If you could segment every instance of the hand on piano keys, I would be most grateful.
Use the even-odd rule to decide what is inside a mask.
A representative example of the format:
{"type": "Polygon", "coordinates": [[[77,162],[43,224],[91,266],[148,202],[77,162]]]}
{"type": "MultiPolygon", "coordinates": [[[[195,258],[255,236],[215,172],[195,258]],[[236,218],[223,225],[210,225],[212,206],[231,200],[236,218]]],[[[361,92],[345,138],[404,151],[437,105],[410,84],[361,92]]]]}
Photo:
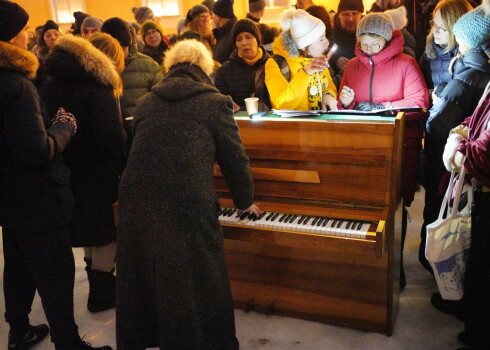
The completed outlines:
{"type": "Polygon", "coordinates": [[[372,224],[371,222],[355,221],[324,217],[272,212],[263,212],[258,216],[254,213],[246,210],[242,211],[231,208],[222,208],[219,218],[220,223],[224,225],[239,226],[269,229],[273,229],[296,232],[357,238],[364,239],[372,224]]]}

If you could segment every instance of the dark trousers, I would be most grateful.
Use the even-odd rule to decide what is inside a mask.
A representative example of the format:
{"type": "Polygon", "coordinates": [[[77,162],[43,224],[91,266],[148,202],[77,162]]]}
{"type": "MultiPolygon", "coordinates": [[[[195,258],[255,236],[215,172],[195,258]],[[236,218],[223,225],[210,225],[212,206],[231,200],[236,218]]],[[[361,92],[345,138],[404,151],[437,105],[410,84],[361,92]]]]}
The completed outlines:
{"type": "Polygon", "coordinates": [[[490,287],[490,192],[482,192],[478,190],[475,192],[474,205],[472,209],[472,239],[465,278],[465,293],[463,298],[465,309],[465,329],[468,334],[476,343],[475,349],[490,349],[490,315],[487,310],[490,310],[490,299],[489,295],[490,287]]]}
{"type": "Polygon", "coordinates": [[[4,279],[5,317],[10,326],[10,330],[14,335],[24,335],[29,324],[29,315],[36,289],[40,296],[45,314],[51,330],[51,339],[55,344],[66,345],[68,349],[78,339],[78,328],[75,323],[73,313],[74,259],[70,244],[68,228],[66,227],[45,231],[33,231],[17,230],[4,227],[3,232],[4,268],[4,279]]]}

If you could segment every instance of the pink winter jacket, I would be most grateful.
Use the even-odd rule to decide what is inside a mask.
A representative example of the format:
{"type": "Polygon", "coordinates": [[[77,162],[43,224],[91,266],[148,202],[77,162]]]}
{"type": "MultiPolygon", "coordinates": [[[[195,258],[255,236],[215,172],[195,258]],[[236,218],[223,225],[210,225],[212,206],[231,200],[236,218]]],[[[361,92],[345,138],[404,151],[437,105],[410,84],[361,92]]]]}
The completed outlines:
{"type": "MultiPolygon", "coordinates": [[[[355,51],[356,57],[350,60],[346,65],[339,91],[340,92],[345,85],[354,90],[355,96],[353,103],[345,108],[352,109],[360,102],[382,103],[386,108],[393,107],[428,107],[428,90],[422,73],[415,59],[403,53],[404,40],[400,31],[394,30],[392,39],[383,50],[373,56],[369,57],[356,46],[355,51]]],[[[405,116],[404,153],[402,173],[402,194],[404,205],[408,206],[412,203],[416,187],[422,132],[421,120],[426,119],[426,113],[407,113],[405,116]]],[[[344,108],[339,101],[339,109],[344,108]]]]}

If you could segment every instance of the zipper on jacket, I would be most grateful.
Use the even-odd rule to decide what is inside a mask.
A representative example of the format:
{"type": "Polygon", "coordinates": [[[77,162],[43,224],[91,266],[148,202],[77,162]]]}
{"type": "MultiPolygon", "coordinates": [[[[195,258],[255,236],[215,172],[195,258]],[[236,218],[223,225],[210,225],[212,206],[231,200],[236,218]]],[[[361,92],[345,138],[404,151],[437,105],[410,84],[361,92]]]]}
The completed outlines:
{"type": "Polygon", "coordinates": [[[373,100],[373,87],[372,89],[373,84],[373,80],[375,67],[374,63],[371,57],[368,57],[370,63],[372,67],[372,69],[370,79],[370,101],[372,104],[373,100]]]}

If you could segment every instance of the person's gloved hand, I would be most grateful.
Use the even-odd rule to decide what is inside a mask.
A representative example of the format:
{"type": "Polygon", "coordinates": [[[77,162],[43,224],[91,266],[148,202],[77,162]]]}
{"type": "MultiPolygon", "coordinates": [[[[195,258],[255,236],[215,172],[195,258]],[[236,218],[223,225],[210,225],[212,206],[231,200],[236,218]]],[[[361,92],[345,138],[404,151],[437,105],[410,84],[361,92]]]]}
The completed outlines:
{"type": "Polygon", "coordinates": [[[361,102],[357,104],[354,108],[355,110],[366,111],[370,111],[379,109],[383,109],[385,108],[383,104],[369,102],[365,101],[367,102],[361,102]]]}
{"type": "Polygon", "coordinates": [[[51,121],[53,126],[54,125],[58,123],[67,123],[71,124],[74,128],[74,133],[76,133],[77,127],[77,121],[74,115],[65,111],[64,107],[60,107],[57,112],[55,116],[53,117],[51,121]]]}
{"type": "Polygon", "coordinates": [[[459,152],[457,150],[459,143],[463,140],[463,136],[454,132],[453,134],[450,134],[447,140],[443,155],[443,161],[446,169],[450,172],[454,170],[458,170],[462,164],[463,155],[459,152]],[[457,153],[459,153],[457,161],[460,163],[456,165],[456,157],[457,153]]]}

